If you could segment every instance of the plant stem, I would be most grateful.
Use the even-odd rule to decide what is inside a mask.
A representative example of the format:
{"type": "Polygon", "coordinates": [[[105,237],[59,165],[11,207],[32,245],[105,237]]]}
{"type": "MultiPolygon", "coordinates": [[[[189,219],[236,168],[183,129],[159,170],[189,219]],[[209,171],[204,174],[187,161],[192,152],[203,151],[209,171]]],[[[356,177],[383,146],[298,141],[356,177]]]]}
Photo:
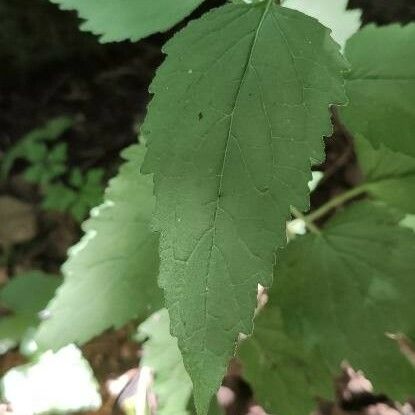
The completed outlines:
{"type": "Polygon", "coordinates": [[[320,231],[316,225],[306,216],[302,214],[299,210],[294,207],[291,207],[291,212],[294,217],[298,219],[300,219],[304,221],[306,228],[308,228],[310,232],[314,233],[315,234],[320,234],[320,231]]]}
{"type": "Polygon", "coordinates": [[[305,222],[311,222],[311,223],[325,215],[331,210],[353,198],[367,191],[367,183],[360,185],[353,188],[331,199],[320,207],[306,216],[305,217],[305,222]]]}

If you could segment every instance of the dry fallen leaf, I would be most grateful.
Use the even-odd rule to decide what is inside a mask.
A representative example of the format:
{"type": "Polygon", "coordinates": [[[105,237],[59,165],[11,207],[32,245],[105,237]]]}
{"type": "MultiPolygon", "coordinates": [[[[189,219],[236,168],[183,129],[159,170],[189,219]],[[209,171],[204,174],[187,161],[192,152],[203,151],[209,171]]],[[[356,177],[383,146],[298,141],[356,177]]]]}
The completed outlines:
{"type": "Polygon", "coordinates": [[[25,242],[31,239],[36,235],[37,227],[36,217],[32,206],[17,199],[9,196],[0,196],[0,244],[4,247],[8,247],[15,244],[25,242]]]}

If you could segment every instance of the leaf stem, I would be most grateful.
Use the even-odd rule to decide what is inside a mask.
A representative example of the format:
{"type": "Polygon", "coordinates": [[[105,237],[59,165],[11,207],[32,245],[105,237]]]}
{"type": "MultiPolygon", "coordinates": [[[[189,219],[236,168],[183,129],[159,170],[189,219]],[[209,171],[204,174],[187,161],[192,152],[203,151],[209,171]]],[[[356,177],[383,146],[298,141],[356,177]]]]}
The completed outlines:
{"type": "Polygon", "coordinates": [[[311,223],[325,215],[331,210],[344,203],[351,199],[355,198],[357,196],[366,192],[368,187],[368,183],[364,183],[349,190],[331,199],[320,207],[309,214],[305,216],[306,222],[311,222],[311,223]]]}
{"type": "Polygon", "coordinates": [[[303,215],[299,210],[294,207],[291,207],[291,213],[295,218],[300,219],[304,221],[305,225],[310,231],[311,232],[315,234],[319,234],[321,233],[317,226],[312,222],[314,221],[309,220],[307,216],[303,215]]]}

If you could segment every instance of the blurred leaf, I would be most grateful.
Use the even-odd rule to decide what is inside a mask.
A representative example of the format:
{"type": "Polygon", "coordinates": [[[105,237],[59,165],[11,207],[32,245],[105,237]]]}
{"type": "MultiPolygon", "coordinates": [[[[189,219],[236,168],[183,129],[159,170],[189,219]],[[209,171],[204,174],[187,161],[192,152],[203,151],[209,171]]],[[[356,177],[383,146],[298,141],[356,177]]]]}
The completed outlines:
{"type": "Polygon", "coordinates": [[[1,174],[4,179],[7,176],[15,161],[20,158],[28,160],[38,161],[43,160],[47,152],[45,142],[53,141],[60,137],[64,133],[73,126],[74,120],[69,117],[63,116],[48,121],[43,127],[33,130],[23,137],[13,148],[9,150],[3,158],[1,168],[1,174]]]}
{"type": "Polygon", "coordinates": [[[72,179],[72,183],[76,183],[76,179],[78,179],[79,185],[76,191],[76,199],[70,208],[70,213],[80,222],[85,219],[90,209],[99,204],[102,200],[104,192],[104,188],[102,182],[104,171],[101,169],[92,169],[87,171],[86,175],[78,178],[76,176],[76,172],[72,179]]]}
{"type": "Polygon", "coordinates": [[[73,169],[72,169],[69,180],[70,185],[76,188],[78,188],[82,186],[83,182],[83,176],[81,171],[79,168],[75,168],[73,169]]]}
{"type": "Polygon", "coordinates": [[[169,327],[170,322],[167,310],[164,309],[155,313],[139,326],[138,335],[137,339],[142,341],[148,337],[148,339],[143,345],[143,355],[139,366],[151,368],[154,373],[154,391],[157,397],[157,415],[185,415],[189,413],[187,409],[192,390],[192,383],[184,367],[182,357],[177,344],[177,339],[171,336],[169,327]]]}
{"type": "Polygon", "coordinates": [[[71,187],[61,183],[51,184],[44,188],[44,198],[42,202],[42,208],[46,210],[53,210],[70,213],[78,222],[82,222],[92,208],[98,205],[102,200],[104,192],[104,187],[102,183],[104,172],[102,169],[94,169],[88,170],[84,176],[77,167],[71,172],[69,180],[71,187]]]}
{"type": "Polygon", "coordinates": [[[37,229],[37,225],[35,213],[32,206],[17,199],[9,196],[0,196],[0,244],[6,247],[18,243],[26,242],[35,236],[37,229]]]}
{"type": "Polygon", "coordinates": [[[415,231],[415,215],[408,215],[401,221],[400,225],[411,229],[415,231]]]}
{"type": "Polygon", "coordinates": [[[42,202],[42,208],[45,210],[54,210],[58,211],[63,212],[69,211],[76,201],[78,196],[76,192],[72,189],[62,183],[58,183],[49,185],[46,190],[42,202]]]}
{"type": "MultiPolygon", "coordinates": [[[[144,148],[134,144],[122,154],[128,160],[121,168],[119,174],[110,182],[103,204],[91,212],[91,218],[82,226],[86,233],[82,240],[70,250],[68,260],[63,267],[65,281],[48,307],[51,318],[43,322],[37,335],[37,340],[42,347],[57,349],[71,342],[83,343],[111,326],[119,327],[135,317],[145,317],[162,306],[161,293],[157,285],[157,276],[159,267],[158,248],[158,235],[151,230],[150,223],[154,205],[152,177],[142,176],[139,170],[143,158],[144,148]]],[[[101,176],[96,172],[92,172],[85,181],[94,183],[101,176]]]]}
{"type": "MultiPolygon", "coordinates": [[[[24,175],[25,179],[30,182],[39,184],[44,186],[50,183],[55,178],[60,176],[66,172],[67,168],[66,162],[67,152],[67,143],[59,143],[48,151],[35,154],[36,157],[28,156],[28,160],[33,163],[25,170],[24,175]]],[[[45,145],[42,146],[46,149],[45,145]]]]}
{"type": "Polygon", "coordinates": [[[13,314],[0,318],[0,354],[6,352],[8,348],[13,347],[22,340],[27,330],[31,327],[37,327],[40,321],[37,314],[44,309],[54,294],[62,279],[38,271],[32,271],[17,276],[11,279],[5,287],[0,290],[0,305],[8,309],[13,314]]]}
{"type": "Polygon", "coordinates": [[[80,350],[72,344],[54,353],[50,351],[44,353],[33,363],[17,367],[7,372],[1,382],[3,398],[11,404],[14,413],[37,415],[55,413],[65,414],[74,411],[99,409],[101,405],[101,398],[98,392],[98,386],[88,362],[83,358],[80,350]]]}

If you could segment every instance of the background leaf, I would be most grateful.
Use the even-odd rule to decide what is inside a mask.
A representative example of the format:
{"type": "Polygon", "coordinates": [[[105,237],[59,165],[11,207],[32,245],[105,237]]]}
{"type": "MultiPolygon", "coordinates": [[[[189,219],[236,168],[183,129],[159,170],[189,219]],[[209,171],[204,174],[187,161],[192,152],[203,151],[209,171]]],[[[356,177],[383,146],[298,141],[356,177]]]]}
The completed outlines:
{"type": "Polygon", "coordinates": [[[151,368],[154,373],[154,391],[157,397],[157,415],[185,415],[189,413],[187,409],[192,392],[192,383],[184,367],[182,357],[177,344],[177,339],[171,336],[169,328],[170,323],[167,310],[164,309],[155,313],[139,326],[138,335],[138,340],[143,341],[148,337],[143,346],[143,354],[140,364],[141,367],[146,366],[151,368]]]}
{"type": "MultiPolygon", "coordinates": [[[[308,350],[319,351],[333,372],[345,358],[352,366],[363,370],[378,391],[384,392],[394,399],[402,401],[412,394],[415,381],[415,372],[386,333],[402,332],[414,340],[415,330],[413,318],[415,307],[412,294],[415,287],[415,232],[398,226],[402,215],[391,214],[388,209],[368,202],[363,202],[352,206],[331,220],[321,235],[309,235],[295,239],[281,255],[278,273],[278,292],[277,297],[285,327],[290,336],[299,339],[308,350]]],[[[328,384],[331,376],[327,376],[328,384]]]]}
{"type": "Polygon", "coordinates": [[[77,10],[79,17],[86,20],[81,26],[82,30],[90,31],[95,34],[101,35],[100,40],[103,42],[107,42],[127,40],[136,41],[153,33],[165,31],[181,21],[185,17],[193,11],[204,0],[181,0],[177,3],[170,0],[93,0],[50,0],[65,10],[77,10]]]}
{"type": "Polygon", "coordinates": [[[54,294],[62,279],[54,277],[39,271],[32,271],[17,276],[10,280],[6,286],[0,291],[0,305],[10,311],[10,315],[1,317],[0,322],[0,354],[4,353],[11,347],[13,347],[22,340],[29,328],[36,328],[40,321],[38,316],[39,312],[43,310],[54,294]]]}
{"type": "Polygon", "coordinates": [[[392,151],[382,144],[376,149],[362,136],[358,134],[355,138],[355,147],[366,182],[365,186],[373,196],[407,213],[415,213],[415,157],[408,156],[404,154],[392,151]]]}
{"type": "Polygon", "coordinates": [[[415,22],[402,27],[396,24],[384,27],[367,26],[352,37],[347,43],[345,52],[347,59],[352,63],[352,69],[347,78],[346,88],[350,101],[348,106],[341,109],[341,115],[346,126],[354,135],[360,134],[370,141],[376,150],[382,144],[394,151],[415,157],[415,142],[414,138],[415,124],[415,56],[414,52],[415,34],[415,22]]]}
{"type": "Polygon", "coordinates": [[[350,207],[330,221],[320,235],[310,234],[295,239],[281,252],[279,260],[280,265],[276,270],[276,281],[269,295],[269,302],[256,318],[254,335],[242,343],[239,354],[245,369],[244,374],[253,387],[260,403],[264,405],[268,413],[288,413],[298,415],[310,412],[314,406],[316,397],[330,398],[333,375],[337,373],[341,363],[345,360],[355,367],[363,370],[378,392],[384,393],[393,399],[404,400],[411,396],[415,382],[415,372],[394,342],[385,333],[403,333],[414,339],[415,335],[413,294],[415,283],[415,266],[413,260],[415,252],[415,232],[398,226],[401,216],[391,213],[387,208],[367,202],[361,202],[350,207]]]}
{"type": "Polygon", "coordinates": [[[161,295],[156,283],[158,268],[158,235],[150,230],[150,220],[154,205],[151,177],[140,176],[139,170],[144,149],[134,144],[122,154],[128,160],[121,168],[118,176],[111,181],[105,197],[105,202],[91,213],[91,218],[83,225],[86,234],[80,242],[71,249],[68,260],[63,267],[65,281],[48,307],[51,317],[42,324],[37,335],[37,340],[42,347],[57,349],[69,343],[75,342],[82,343],[112,326],[119,327],[134,318],[147,316],[161,305],[161,295]]]}
{"type": "Polygon", "coordinates": [[[144,172],[155,173],[155,191],[157,198],[154,227],[162,232],[160,252],[162,260],[160,279],[170,315],[173,335],[178,337],[185,364],[194,384],[195,403],[199,413],[205,413],[212,395],[218,388],[230,357],[233,353],[238,333],[251,333],[258,281],[265,286],[271,285],[275,249],[286,242],[285,224],[292,204],[303,210],[308,208],[308,182],[311,178],[310,161],[322,161],[324,157],[322,136],[331,132],[328,105],[345,101],[342,73],[346,65],[328,31],[314,19],[268,1],[254,5],[229,5],[216,9],[189,25],[175,36],[165,47],[167,56],[150,89],[154,94],[142,132],[148,139],[148,150],[143,167],[144,172]]]}
{"type": "Polygon", "coordinates": [[[278,296],[279,284],[275,283],[269,294],[270,298],[264,310],[259,313],[255,320],[255,329],[253,335],[241,343],[238,350],[238,357],[243,365],[243,376],[253,388],[255,401],[265,408],[267,414],[274,414],[285,413],[293,415],[303,415],[309,413],[311,409],[315,407],[315,396],[329,396],[331,389],[331,380],[323,359],[315,352],[306,351],[300,341],[296,341],[288,336],[281,317],[281,311],[278,305],[278,296]]]}

